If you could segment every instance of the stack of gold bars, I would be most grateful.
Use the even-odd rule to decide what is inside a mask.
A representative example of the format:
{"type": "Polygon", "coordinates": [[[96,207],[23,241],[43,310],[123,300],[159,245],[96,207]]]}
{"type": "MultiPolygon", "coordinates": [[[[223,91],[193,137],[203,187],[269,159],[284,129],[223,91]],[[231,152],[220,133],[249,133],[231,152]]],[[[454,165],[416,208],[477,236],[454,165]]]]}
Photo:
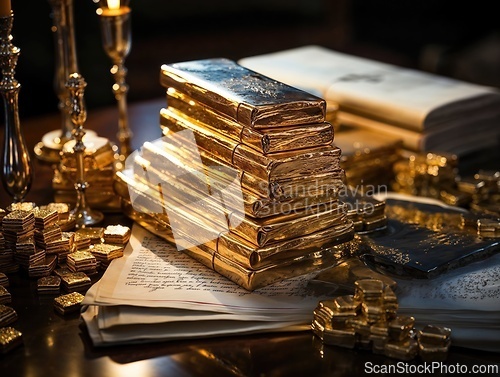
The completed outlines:
{"type": "Polygon", "coordinates": [[[160,119],[163,137],[153,142],[146,142],[139,151],[129,157],[123,171],[117,172],[115,189],[123,199],[123,210],[133,219],[160,236],[175,243],[176,247],[245,288],[250,290],[334,264],[344,251],[343,244],[353,238],[353,223],[347,216],[347,206],[339,201],[338,194],[343,185],[344,173],[340,166],[341,149],[333,145],[333,126],[325,120],[325,101],[310,94],[244,68],[229,59],[209,59],[161,66],[160,83],[166,89],[167,107],[161,110],[160,119]]]}
{"type": "Polygon", "coordinates": [[[400,152],[402,145],[402,140],[395,137],[384,136],[374,131],[368,130],[346,125],[338,125],[335,134],[335,144],[342,150],[341,167],[345,170],[347,183],[352,186],[355,186],[364,191],[376,191],[387,190],[387,188],[394,179],[393,166],[397,161],[401,159],[400,152]]]}
{"type": "Polygon", "coordinates": [[[456,155],[441,153],[413,153],[400,160],[393,165],[395,175],[391,190],[407,194],[438,199],[448,204],[468,208],[474,213],[488,215],[498,218],[500,214],[500,171],[494,170],[480,170],[471,177],[461,177],[458,173],[458,159],[456,155]]]}
{"type": "MultiPolygon", "coordinates": [[[[107,138],[96,136],[86,136],[84,137],[85,151],[84,160],[85,178],[88,184],[86,191],[86,197],[89,204],[92,208],[104,210],[118,210],[120,207],[120,202],[113,189],[113,185],[115,169],[115,153],[113,146],[107,138]]],[[[54,201],[60,203],[68,203],[73,205],[76,203],[77,193],[75,186],[77,179],[76,159],[73,150],[75,139],[65,143],[60,153],[60,162],[55,168],[52,182],[52,186],[54,190],[54,201]]]]}
{"type": "Polygon", "coordinates": [[[331,300],[320,301],[314,312],[314,318],[311,325],[314,334],[320,338],[325,345],[334,345],[349,348],[359,347],[365,349],[370,349],[375,353],[402,360],[412,360],[418,355],[425,361],[442,361],[446,358],[451,342],[450,338],[451,332],[450,328],[427,325],[417,333],[414,328],[415,317],[397,315],[398,301],[391,287],[387,286],[380,280],[368,278],[355,281],[355,294],[339,296],[331,300]]]}
{"type": "Polygon", "coordinates": [[[453,205],[462,205],[468,201],[468,196],[461,193],[456,189],[456,179],[458,172],[458,159],[457,155],[438,153],[412,153],[408,157],[397,162],[393,165],[395,176],[393,187],[394,191],[412,195],[428,197],[442,200],[448,204],[453,205]]]}

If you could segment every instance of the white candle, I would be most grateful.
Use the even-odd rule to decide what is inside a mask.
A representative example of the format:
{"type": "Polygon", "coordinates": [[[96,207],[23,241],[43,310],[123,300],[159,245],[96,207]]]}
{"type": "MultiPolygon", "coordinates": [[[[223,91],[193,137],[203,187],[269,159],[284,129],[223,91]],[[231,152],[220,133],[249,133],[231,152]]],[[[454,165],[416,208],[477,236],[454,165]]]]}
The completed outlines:
{"type": "Polygon", "coordinates": [[[113,9],[115,10],[120,8],[120,0],[109,0],[107,1],[108,7],[109,9],[113,9]]]}

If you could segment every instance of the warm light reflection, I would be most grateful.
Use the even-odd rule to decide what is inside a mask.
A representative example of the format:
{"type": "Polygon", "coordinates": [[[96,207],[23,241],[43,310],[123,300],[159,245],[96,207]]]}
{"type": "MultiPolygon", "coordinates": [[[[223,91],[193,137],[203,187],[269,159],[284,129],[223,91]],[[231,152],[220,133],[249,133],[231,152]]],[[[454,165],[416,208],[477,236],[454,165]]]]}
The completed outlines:
{"type": "Polygon", "coordinates": [[[107,2],[109,10],[110,9],[115,9],[115,10],[120,8],[120,0],[108,0],[107,2]]]}
{"type": "Polygon", "coordinates": [[[151,361],[147,360],[140,361],[123,364],[111,363],[105,363],[105,374],[111,376],[150,377],[156,375],[154,365],[151,361]]]}
{"type": "Polygon", "coordinates": [[[46,340],[47,340],[47,346],[50,348],[54,346],[54,340],[52,336],[53,335],[49,335],[46,340]]]}

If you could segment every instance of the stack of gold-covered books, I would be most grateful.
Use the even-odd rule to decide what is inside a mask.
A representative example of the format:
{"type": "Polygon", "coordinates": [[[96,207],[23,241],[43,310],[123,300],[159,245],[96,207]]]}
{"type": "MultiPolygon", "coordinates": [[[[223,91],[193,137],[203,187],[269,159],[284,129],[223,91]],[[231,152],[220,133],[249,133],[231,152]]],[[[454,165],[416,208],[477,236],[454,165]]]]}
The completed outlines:
{"type": "Polygon", "coordinates": [[[229,59],[208,59],[161,66],[160,83],[166,90],[166,107],[160,111],[161,139],[146,143],[127,160],[125,169],[116,174],[116,190],[123,198],[125,212],[152,231],[175,243],[176,247],[240,285],[250,290],[327,266],[337,261],[343,250],[342,244],[353,238],[353,222],[347,217],[347,207],[339,199],[339,193],[343,186],[344,172],[340,165],[341,150],[333,144],[333,126],[325,120],[325,101],[315,96],[244,68],[229,59]]]}
{"type": "MultiPolygon", "coordinates": [[[[85,175],[85,179],[88,185],[86,192],[86,197],[88,202],[91,207],[103,210],[116,210],[120,208],[120,202],[115,193],[113,187],[115,168],[115,162],[113,146],[107,138],[96,136],[87,136],[84,138],[85,150],[84,163],[85,175]]],[[[77,177],[76,159],[73,150],[76,141],[72,140],[64,144],[60,154],[60,161],[54,170],[54,174],[52,184],[54,191],[54,201],[60,203],[76,204],[77,192],[75,188],[77,177]]]]}

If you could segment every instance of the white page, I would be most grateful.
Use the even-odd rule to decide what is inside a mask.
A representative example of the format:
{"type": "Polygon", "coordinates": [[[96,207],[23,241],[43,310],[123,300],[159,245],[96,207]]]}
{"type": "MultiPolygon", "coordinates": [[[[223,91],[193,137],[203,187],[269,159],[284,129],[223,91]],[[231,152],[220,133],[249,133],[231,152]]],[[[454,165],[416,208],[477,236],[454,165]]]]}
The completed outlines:
{"type": "Polygon", "coordinates": [[[244,313],[250,310],[255,312],[262,311],[281,313],[287,312],[306,313],[312,311],[322,297],[307,296],[306,285],[311,276],[301,276],[283,281],[252,292],[246,290],[176,249],[165,241],[157,237],[138,225],[134,224],[131,237],[123,258],[113,260],[97,286],[95,296],[86,296],[85,304],[94,303],[98,305],[115,304],[154,307],[166,307],[201,310],[209,310],[230,313],[244,313]]]}
{"type": "Polygon", "coordinates": [[[310,329],[310,324],[298,324],[295,322],[242,321],[197,321],[184,324],[178,322],[144,325],[117,326],[107,329],[101,330],[98,326],[96,317],[99,313],[100,308],[98,306],[90,305],[82,313],[82,318],[86,325],[94,346],[102,346],[129,343],[142,343],[156,341],[160,341],[191,338],[203,338],[228,335],[238,335],[267,332],[296,331],[306,331],[310,329]]]}
{"type": "Polygon", "coordinates": [[[434,124],[444,122],[451,118],[459,119],[466,114],[470,116],[484,108],[493,109],[499,114],[500,92],[495,88],[487,87],[424,72],[400,67],[327,49],[320,46],[310,45],[303,47],[240,59],[239,63],[248,68],[288,84],[321,96],[330,102],[338,103],[341,109],[357,111],[394,124],[420,131],[434,124]]]}
{"type": "Polygon", "coordinates": [[[103,329],[115,326],[137,324],[155,324],[171,322],[210,321],[228,320],[239,321],[251,321],[288,322],[307,323],[312,321],[312,312],[308,315],[288,314],[284,313],[280,315],[272,314],[247,314],[243,316],[238,314],[222,313],[213,312],[166,308],[151,308],[115,305],[117,306],[106,306],[100,307],[97,319],[99,328],[103,329]]]}

